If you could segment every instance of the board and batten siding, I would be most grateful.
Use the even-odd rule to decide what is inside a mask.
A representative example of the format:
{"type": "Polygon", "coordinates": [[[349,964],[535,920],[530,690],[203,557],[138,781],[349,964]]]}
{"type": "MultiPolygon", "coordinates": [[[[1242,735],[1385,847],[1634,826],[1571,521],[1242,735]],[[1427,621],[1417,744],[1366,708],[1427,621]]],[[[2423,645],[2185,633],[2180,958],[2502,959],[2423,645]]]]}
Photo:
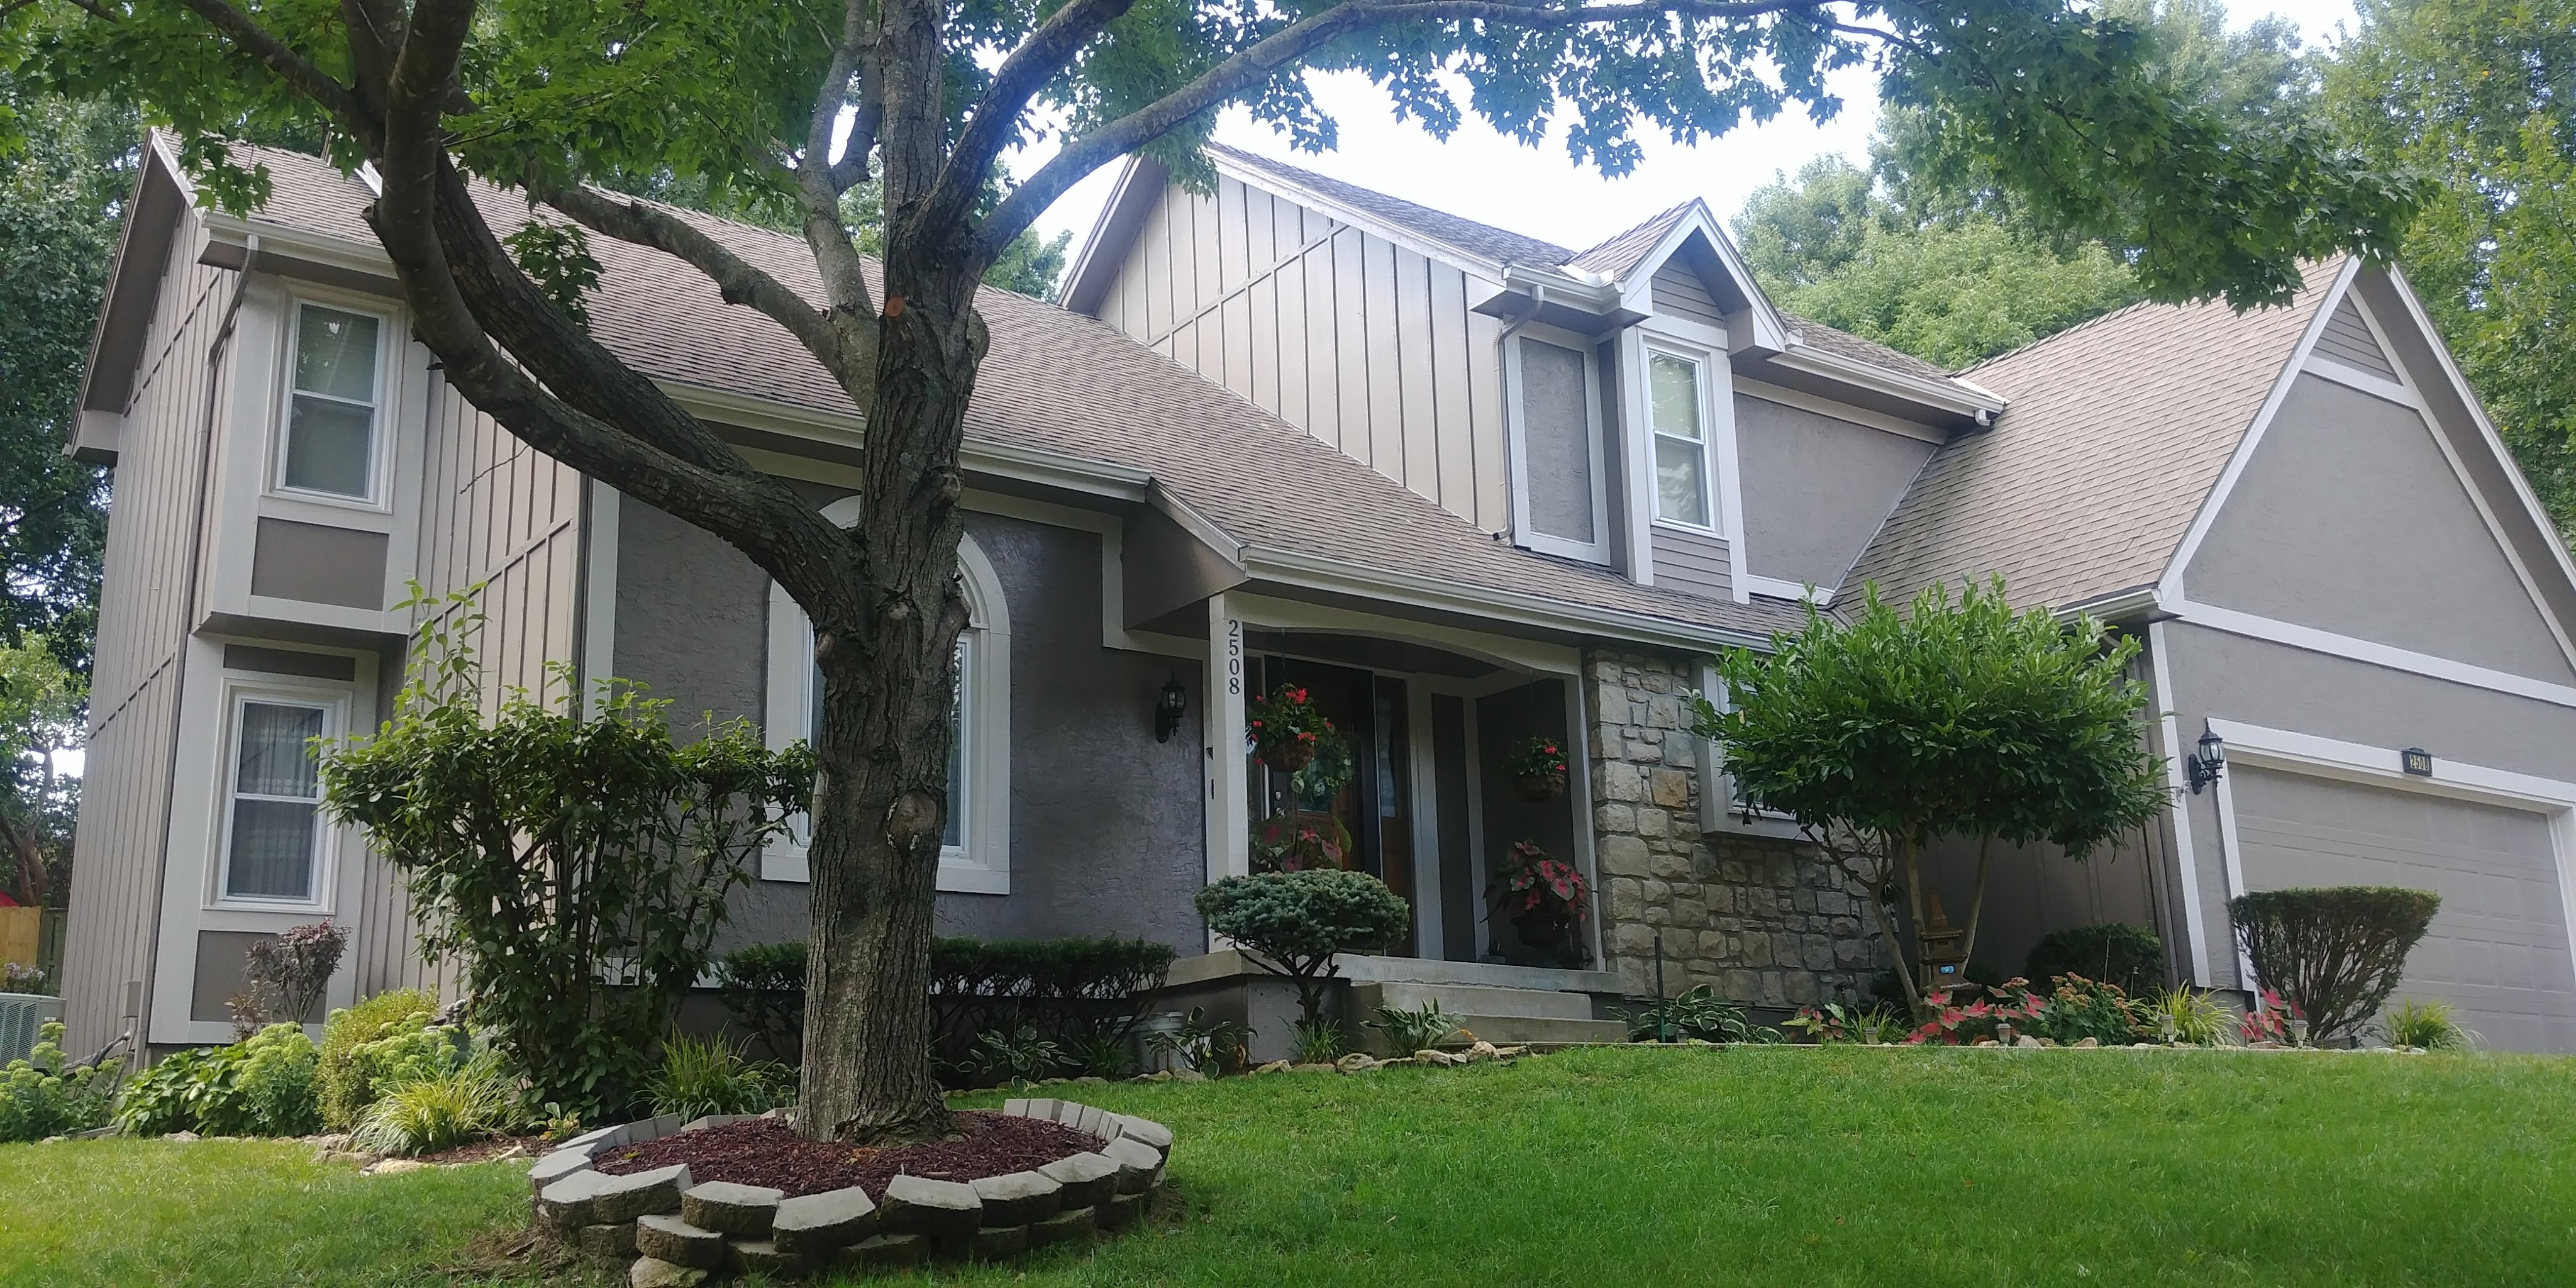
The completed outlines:
{"type": "Polygon", "coordinates": [[[226,405],[237,353],[227,350],[219,367],[209,358],[233,289],[234,273],[196,263],[205,235],[193,212],[176,228],[118,444],[104,562],[83,793],[78,819],[63,973],[67,1049],[94,1050],[121,1032],[126,1014],[150,1015],[152,974],[185,656],[204,587],[199,577],[210,408],[226,405]],[[125,1005],[129,982],[146,989],[136,1009],[125,1005]]]}
{"type": "Polygon", "coordinates": [[[1212,196],[1166,186],[1098,307],[1099,319],[1490,532],[1509,526],[1497,320],[1470,310],[1497,286],[1279,197],[1222,176],[1212,196]]]}
{"type": "MultiPolygon", "coordinates": [[[[578,660],[582,566],[583,481],[579,472],[525,444],[441,381],[430,388],[416,578],[434,596],[482,585],[476,603],[486,619],[478,641],[487,711],[517,688],[559,699],[564,691],[549,666],[578,660]]],[[[401,874],[371,853],[356,895],[356,933],[349,954],[356,997],[402,987],[429,988],[452,998],[458,982],[456,962],[425,963],[416,950],[417,934],[401,874]]]]}
{"type": "Polygon", "coordinates": [[[1669,527],[1659,523],[1649,530],[1654,584],[1660,587],[1720,599],[1732,597],[1730,556],[1727,543],[1723,538],[1686,529],[1669,527]]]}

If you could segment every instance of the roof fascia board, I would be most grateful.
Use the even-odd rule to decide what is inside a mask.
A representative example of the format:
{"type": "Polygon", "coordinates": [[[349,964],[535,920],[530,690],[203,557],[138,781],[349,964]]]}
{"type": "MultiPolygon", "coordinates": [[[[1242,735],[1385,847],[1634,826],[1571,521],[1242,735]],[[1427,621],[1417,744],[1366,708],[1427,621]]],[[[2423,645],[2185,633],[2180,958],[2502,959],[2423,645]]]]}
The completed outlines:
{"type": "Polygon", "coordinates": [[[138,348],[145,338],[166,269],[172,239],[193,203],[193,191],[160,130],[149,131],[110,271],[105,296],[86,352],[79,409],[122,415],[132,392],[131,377],[136,355],[127,355],[122,363],[106,352],[113,329],[119,337],[131,330],[138,348]],[[146,228],[146,211],[157,216],[166,203],[171,213],[166,227],[146,228]],[[128,321],[128,310],[140,310],[143,326],[113,326],[128,321]],[[138,257],[152,257],[148,272],[138,257]],[[116,364],[103,368],[102,358],[116,364]]]}
{"type": "Polygon", "coordinates": [[[1068,311],[1091,316],[1121,269],[1153,203],[1159,199],[1169,182],[1169,170],[1147,157],[1130,155],[1116,179],[1110,195],[1067,270],[1058,301],[1068,311]]]}
{"type": "Polygon", "coordinates": [[[2423,309],[2419,298],[2399,266],[2392,263],[2383,268],[2411,323],[2428,344],[2444,378],[2464,406],[2488,451],[2501,462],[2525,517],[2549,538],[2541,543],[2551,551],[2560,574],[2576,587],[2576,563],[2564,542],[2556,538],[2557,529],[2546,514],[2477,397],[2423,309]]]}
{"type": "Polygon", "coordinates": [[[2000,414],[2007,406],[2006,401],[1984,390],[1946,380],[1938,381],[1886,369],[1802,342],[1793,336],[1788,346],[1768,359],[1774,363],[1963,417],[2000,414]]]}
{"type": "Polygon", "coordinates": [[[1244,552],[1243,567],[1254,578],[1313,590],[1357,596],[1581,636],[1606,637],[1690,651],[1709,651],[1729,647],[1769,648],[1769,636],[1752,631],[1690,624],[1627,610],[1581,606],[1544,596],[1468,585],[1453,580],[1402,573],[1298,552],[1252,547],[1244,552]]]}
{"type": "Polygon", "coordinates": [[[2333,310],[2358,273],[2360,259],[2348,256],[2330,287],[2321,296],[2295,348],[2277,375],[2265,400],[2243,434],[2215,484],[2210,489],[2182,540],[2178,543],[2157,583],[2160,600],[2181,601],[2186,593],[2183,571],[2199,548],[2265,432],[2309,360],[2333,310]]]}
{"type": "Polygon", "coordinates": [[[392,262],[379,243],[322,232],[256,215],[246,218],[210,210],[203,213],[210,241],[204,262],[224,263],[216,247],[239,251],[253,234],[260,238],[263,263],[275,257],[302,259],[325,266],[393,283],[392,262]]]}
{"type": "Polygon", "coordinates": [[[1622,290],[1623,303],[1638,311],[1651,313],[1651,279],[1695,232],[1704,235],[1737,289],[1752,303],[1753,331],[1750,346],[1773,352],[1789,348],[1789,330],[1705,202],[1695,198],[1686,212],[1646,256],[1616,286],[1622,290]]]}
{"type": "Polygon", "coordinates": [[[1823,396],[1733,374],[1732,387],[1739,394],[1806,411],[1938,446],[1950,442],[1950,436],[1937,427],[1872,410],[1838,402],[1823,396]]]}
{"type": "Polygon", "coordinates": [[[1213,152],[1208,155],[1221,176],[1316,210],[1330,218],[1435,261],[1490,280],[1507,280],[1506,269],[1528,271],[1555,287],[1567,284],[1598,285],[1553,266],[1493,261],[1455,246],[1387,223],[1351,205],[1334,199],[1301,184],[1242,165],[1213,152]]]}

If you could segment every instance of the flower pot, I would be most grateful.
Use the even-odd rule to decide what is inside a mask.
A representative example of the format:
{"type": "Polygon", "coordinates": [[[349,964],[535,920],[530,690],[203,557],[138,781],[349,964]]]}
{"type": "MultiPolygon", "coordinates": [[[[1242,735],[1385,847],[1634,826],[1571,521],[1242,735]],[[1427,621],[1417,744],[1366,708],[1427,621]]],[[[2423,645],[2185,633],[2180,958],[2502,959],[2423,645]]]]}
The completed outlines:
{"type": "Polygon", "coordinates": [[[1549,909],[1540,909],[1519,914],[1511,919],[1523,945],[1533,948],[1553,947],[1564,942],[1571,927],[1571,920],[1560,911],[1549,909]]]}
{"type": "Polygon", "coordinates": [[[1562,773],[1543,775],[1522,775],[1515,780],[1516,792],[1525,801],[1542,802],[1559,798],[1564,794],[1567,785],[1566,776],[1562,773]]]}
{"type": "Polygon", "coordinates": [[[1316,755],[1317,743],[1309,740],[1289,740],[1261,745],[1258,754],[1263,763],[1281,772],[1294,773],[1306,767],[1316,755]]]}

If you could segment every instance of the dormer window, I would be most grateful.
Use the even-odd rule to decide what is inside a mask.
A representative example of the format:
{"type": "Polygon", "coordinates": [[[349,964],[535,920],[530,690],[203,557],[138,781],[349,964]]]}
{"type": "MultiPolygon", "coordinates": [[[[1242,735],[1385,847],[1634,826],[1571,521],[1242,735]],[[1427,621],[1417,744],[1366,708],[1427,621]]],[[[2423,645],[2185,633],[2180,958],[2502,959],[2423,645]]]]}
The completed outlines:
{"type": "Polygon", "coordinates": [[[1605,471],[1601,455],[1601,399],[1589,340],[1540,325],[1524,325],[1506,344],[1506,376],[1514,438],[1515,528],[1518,543],[1531,549],[1594,562],[1607,562],[1609,550],[1605,471]]]}
{"type": "Polygon", "coordinates": [[[1701,528],[1712,528],[1710,436],[1707,431],[1705,384],[1702,360],[1661,349],[1649,349],[1647,364],[1649,415],[1654,443],[1657,520],[1701,528]]]}

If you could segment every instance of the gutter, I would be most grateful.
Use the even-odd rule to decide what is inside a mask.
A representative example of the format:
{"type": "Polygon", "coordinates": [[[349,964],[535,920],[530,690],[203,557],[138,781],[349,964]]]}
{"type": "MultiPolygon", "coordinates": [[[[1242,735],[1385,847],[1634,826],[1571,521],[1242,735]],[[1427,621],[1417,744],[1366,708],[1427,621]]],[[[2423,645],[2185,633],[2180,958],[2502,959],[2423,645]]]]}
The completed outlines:
{"type": "Polygon", "coordinates": [[[1728,647],[1769,648],[1769,634],[1745,629],[1691,624],[1631,610],[1583,605],[1535,594],[1462,584],[1454,580],[1381,569],[1338,559],[1273,549],[1246,549],[1242,567],[1255,579],[1307,589],[1384,600],[1468,616],[1537,627],[1579,637],[1608,637],[1689,652],[1709,652],[1728,647]]]}

